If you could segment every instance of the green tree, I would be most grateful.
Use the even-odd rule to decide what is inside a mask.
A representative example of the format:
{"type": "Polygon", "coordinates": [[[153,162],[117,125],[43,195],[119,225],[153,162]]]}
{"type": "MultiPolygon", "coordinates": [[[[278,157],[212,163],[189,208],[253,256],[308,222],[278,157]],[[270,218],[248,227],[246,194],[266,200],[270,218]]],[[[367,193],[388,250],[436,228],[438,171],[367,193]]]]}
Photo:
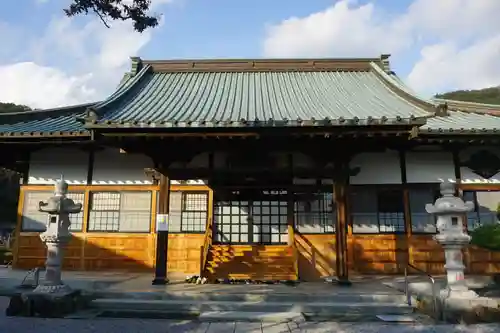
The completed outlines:
{"type": "Polygon", "coordinates": [[[132,21],[134,29],[139,32],[142,32],[147,29],[155,27],[159,24],[159,19],[156,15],[150,14],[151,0],[72,0],[72,2],[68,8],[64,9],[65,14],[69,17],[81,15],[95,14],[99,17],[105,26],[109,28],[108,20],[132,21]]]}
{"type": "Polygon", "coordinates": [[[4,103],[0,102],[0,113],[19,112],[28,111],[32,109],[28,106],[15,104],[13,103],[4,103]]]}

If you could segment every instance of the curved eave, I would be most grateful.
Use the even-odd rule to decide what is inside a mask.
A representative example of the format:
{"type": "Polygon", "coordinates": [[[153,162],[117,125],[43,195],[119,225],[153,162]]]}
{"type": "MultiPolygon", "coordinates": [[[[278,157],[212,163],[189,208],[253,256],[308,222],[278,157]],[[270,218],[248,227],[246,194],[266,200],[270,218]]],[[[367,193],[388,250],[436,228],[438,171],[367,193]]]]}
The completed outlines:
{"type": "Polygon", "coordinates": [[[114,103],[127,96],[127,95],[147,73],[151,71],[151,65],[146,65],[135,75],[131,77],[125,78],[124,82],[121,83],[116,91],[103,101],[96,104],[92,106],[93,111],[94,111],[98,114],[102,111],[109,107],[114,103]]]}
{"type": "Polygon", "coordinates": [[[39,139],[48,138],[90,138],[91,136],[90,131],[56,131],[52,132],[0,132],[0,139],[9,139],[30,138],[41,138],[39,139]]]}
{"type": "Polygon", "coordinates": [[[356,119],[330,119],[318,120],[314,119],[302,120],[276,120],[262,121],[258,120],[248,121],[212,121],[200,122],[196,121],[190,122],[170,122],[166,121],[158,122],[139,122],[107,121],[100,123],[96,121],[90,122],[85,125],[88,128],[96,129],[100,128],[105,129],[125,129],[129,128],[138,130],[178,128],[191,129],[195,130],[198,129],[223,128],[227,129],[236,128],[268,128],[272,127],[281,128],[319,127],[360,126],[382,126],[389,125],[412,126],[420,126],[426,123],[426,117],[420,118],[408,118],[356,119]]]}
{"type": "Polygon", "coordinates": [[[389,74],[376,63],[374,61],[370,64],[372,69],[377,75],[381,81],[385,83],[388,88],[401,98],[410,104],[429,112],[429,117],[432,117],[436,111],[438,104],[429,99],[420,96],[401,81],[399,77],[394,74],[389,74]]]}

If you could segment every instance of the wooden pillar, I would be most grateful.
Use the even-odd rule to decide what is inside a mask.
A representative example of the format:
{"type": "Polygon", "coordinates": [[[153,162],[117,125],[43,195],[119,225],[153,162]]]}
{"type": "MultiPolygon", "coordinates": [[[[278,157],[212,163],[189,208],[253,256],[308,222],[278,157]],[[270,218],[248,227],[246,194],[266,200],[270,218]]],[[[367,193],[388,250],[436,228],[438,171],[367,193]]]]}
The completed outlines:
{"type": "MultiPolygon", "coordinates": [[[[163,285],[168,283],[167,273],[168,251],[168,230],[167,230],[157,232],[156,251],[156,255],[155,276],[152,282],[153,285],[163,285]]],[[[160,173],[159,178],[159,200],[157,210],[157,214],[169,214],[170,183],[170,179],[166,176],[160,173]]]]}
{"type": "Polygon", "coordinates": [[[336,272],[339,285],[351,285],[348,276],[347,237],[347,218],[346,195],[347,182],[340,179],[334,184],[334,196],[337,208],[336,231],[335,235],[336,239],[336,272]]]}

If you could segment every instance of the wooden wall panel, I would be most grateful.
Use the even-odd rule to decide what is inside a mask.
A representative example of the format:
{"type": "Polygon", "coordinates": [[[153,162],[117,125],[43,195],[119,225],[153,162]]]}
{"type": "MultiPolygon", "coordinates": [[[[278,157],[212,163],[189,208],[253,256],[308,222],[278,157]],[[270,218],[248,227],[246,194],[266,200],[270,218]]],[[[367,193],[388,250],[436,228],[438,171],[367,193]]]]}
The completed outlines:
{"type": "MultiPolygon", "coordinates": [[[[46,247],[41,240],[38,233],[31,233],[21,233],[19,239],[17,246],[18,246],[17,253],[18,258],[16,263],[15,268],[25,269],[29,269],[37,267],[42,267],[45,265],[46,255],[46,247]]],[[[81,246],[82,242],[81,240],[82,234],[75,234],[65,249],[63,265],[63,269],[72,270],[77,270],[81,268],[81,246]]]]}
{"type": "MultiPolygon", "coordinates": [[[[105,269],[109,270],[144,271],[153,272],[155,261],[155,250],[156,242],[154,234],[88,233],[75,235],[66,248],[65,257],[63,268],[69,270],[85,270],[92,271],[105,269]]],[[[168,273],[199,274],[200,256],[200,248],[203,243],[204,234],[169,234],[168,273]]],[[[15,268],[28,269],[44,266],[46,255],[46,250],[37,233],[21,233],[19,239],[18,258],[15,268]]]]}
{"type": "Polygon", "coordinates": [[[103,269],[116,270],[139,271],[152,271],[151,256],[154,255],[154,249],[150,240],[152,234],[95,234],[87,233],[84,244],[84,270],[99,270],[103,269]]]}
{"type": "Polygon", "coordinates": [[[298,256],[298,260],[299,278],[304,281],[318,281],[325,276],[335,276],[336,264],[335,235],[331,234],[300,234],[296,231],[295,236],[295,244],[297,248],[298,256]]]}
{"type": "Polygon", "coordinates": [[[391,274],[402,273],[408,260],[408,241],[406,235],[378,234],[363,235],[355,234],[348,237],[348,252],[352,252],[348,256],[349,260],[350,274],[391,274]]]}
{"type": "Polygon", "coordinates": [[[444,274],[444,263],[445,261],[444,252],[441,246],[433,239],[433,235],[414,235],[409,239],[411,250],[410,262],[418,268],[430,274],[444,274]]]}
{"type": "Polygon", "coordinates": [[[470,246],[466,252],[466,261],[468,265],[468,270],[470,274],[491,274],[500,273],[500,252],[496,252],[490,251],[473,246],[470,246]]]}
{"type": "Polygon", "coordinates": [[[204,238],[204,234],[169,234],[168,251],[168,265],[167,269],[168,273],[179,274],[199,274],[200,269],[201,247],[203,244],[204,238]]]}

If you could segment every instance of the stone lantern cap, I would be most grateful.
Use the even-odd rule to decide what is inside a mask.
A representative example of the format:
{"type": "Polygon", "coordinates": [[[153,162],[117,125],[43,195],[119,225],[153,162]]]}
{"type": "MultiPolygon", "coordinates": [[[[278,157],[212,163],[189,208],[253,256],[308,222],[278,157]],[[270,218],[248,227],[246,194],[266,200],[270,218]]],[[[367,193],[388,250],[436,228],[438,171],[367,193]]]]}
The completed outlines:
{"type": "Polygon", "coordinates": [[[473,210],[474,206],[473,202],[464,202],[461,197],[455,196],[455,184],[447,182],[440,184],[440,192],[442,197],[437,199],[434,204],[427,204],[425,208],[428,213],[437,215],[444,214],[462,214],[473,210]]]}
{"type": "Polygon", "coordinates": [[[61,179],[56,181],[54,188],[54,195],[50,197],[47,202],[39,201],[39,211],[48,213],[49,214],[61,214],[59,213],[68,214],[73,214],[80,213],[82,209],[82,203],[76,203],[71,199],[66,197],[68,190],[68,185],[66,181],[61,176],[61,179]]]}

